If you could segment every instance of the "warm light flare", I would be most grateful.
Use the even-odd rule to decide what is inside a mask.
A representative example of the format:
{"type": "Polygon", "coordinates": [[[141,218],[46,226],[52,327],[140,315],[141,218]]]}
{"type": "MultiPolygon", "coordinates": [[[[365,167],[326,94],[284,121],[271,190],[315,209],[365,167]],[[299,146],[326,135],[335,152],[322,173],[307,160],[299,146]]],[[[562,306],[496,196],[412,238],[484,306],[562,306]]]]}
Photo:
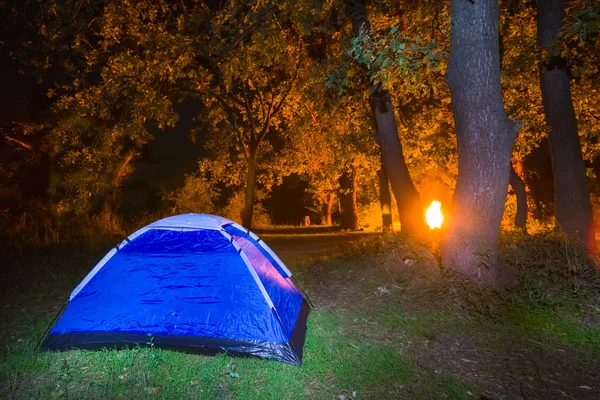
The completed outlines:
{"type": "Polygon", "coordinates": [[[430,229],[440,229],[444,219],[443,215],[441,211],[441,203],[434,200],[428,208],[425,215],[427,224],[429,225],[430,229]]]}

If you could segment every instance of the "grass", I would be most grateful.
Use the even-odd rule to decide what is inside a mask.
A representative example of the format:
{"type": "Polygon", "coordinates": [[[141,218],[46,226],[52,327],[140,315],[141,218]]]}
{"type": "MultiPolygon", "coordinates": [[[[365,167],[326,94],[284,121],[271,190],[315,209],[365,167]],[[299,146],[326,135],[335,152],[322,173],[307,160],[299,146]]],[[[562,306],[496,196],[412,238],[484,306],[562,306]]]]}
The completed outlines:
{"type": "MultiPolygon", "coordinates": [[[[290,265],[317,307],[309,316],[303,364],[299,367],[272,361],[226,356],[206,357],[144,347],[128,350],[38,352],[37,344],[70,291],[105,250],[102,246],[93,248],[69,248],[26,254],[2,255],[12,270],[4,274],[5,302],[0,311],[0,398],[53,398],[276,399],[477,399],[484,391],[489,398],[514,398],[524,391],[553,399],[562,392],[578,398],[596,394],[577,388],[584,386],[600,389],[600,382],[592,381],[600,370],[600,328],[593,317],[598,315],[595,300],[586,298],[585,291],[572,291],[572,281],[566,292],[560,292],[546,278],[550,273],[528,273],[520,286],[507,292],[489,294],[489,288],[472,286],[430,275],[432,253],[396,236],[375,235],[342,240],[345,250],[323,250],[303,259],[295,259],[290,265]]],[[[314,246],[312,238],[303,236],[299,246],[314,246]]],[[[510,256],[519,260],[521,256],[511,247],[510,256]]],[[[283,243],[281,257],[287,257],[283,243]]],[[[532,262],[522,262],[522,269],[532,262]]]]}
{"type": "MultiPolygon", "coordinates": [[[[225,355],[205,357],[149,348],[139,348],[121,351],[108,350],[98,351],[39,352],[35,348],[36,338],[42,334],[48,319],[39,322],[27,321],[21,326],[25,332],[23,340],[4,344],[0,357],[2,364],[0,375],[2,397],[35,398],[143,398],[155,396],[162,398],[181,398],[292,399],[308,397],[321,399],[345,397],[350,398],[397,398],[403,396],[402,384],[422,385],[422,391],[430,391],[428,381],[440,395],[449,390],[455,393],[458,389],[454,387],[450,389],[428,378],[422,382],[423,374],[413,362],[403,354],[403,338],[382,339],[377,337],[378,332],[372,332],[365,337],[356,333],[362,331],[368,332],[369,323],[360,312],[334,312],[316,310],[310,317],[303,364],[301,368],[272,361],[238,358],[233,359],[225,355]],[[228,373],[233,367],[239,378],[234,378],[228,373]]],[[[393,329],[393,324],[376,329],[393,329]]],[[[383,316],[375,315],[373,319],[386,320],[383,316]]]]}
{"type": "Polygon", "coordinates": [[[585,327],[580,323],[581,313],[576,306],[558,308],[517,306],[507,312],[500,321],[504,325],[518,329],[520,336],[527,339],[542,341],[559,345],[578,345],[585,349],[588,354],[600,357],[600,329],[596,327],[585,327]]]}

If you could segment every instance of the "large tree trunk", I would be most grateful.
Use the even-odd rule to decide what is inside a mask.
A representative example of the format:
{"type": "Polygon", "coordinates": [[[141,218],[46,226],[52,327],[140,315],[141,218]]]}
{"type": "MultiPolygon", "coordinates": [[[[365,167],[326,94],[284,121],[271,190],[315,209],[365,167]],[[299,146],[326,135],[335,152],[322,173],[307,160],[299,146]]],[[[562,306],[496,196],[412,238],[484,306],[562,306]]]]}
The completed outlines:
{"type": "Polygon", "coordinates": [[[244,208],[242,214],[242,225],[248,229],[252,229],[252,222],[255,199],[256,185],[256,153],[252,152],[247,160],[247,172],[245,193],[245,197],[244,208]]]}
{"type": "Polygon", "coordinates": [[[441,243],[442,264],[479,282],[493,283],[509,273],[499,261],[497,255],[497,245],[508,185],[512,145],[519,129],[518,124],[509,120],[504,109],[501,89],[498,32],[498,0],[452,0],[451,7],[452,30],[451,49],[447,78],[451,91],[458,144],[458,177],[454,195],[451,214],[448,219],[441,243]]]}
{"type": "Polygon", "coordinates": [[[564,0],[539,0],[537,26],[538,44],[541,49],[552,51],[546,63],[542,65],[540,74],[543,106],[547,122],[551,129],[549,139],[554,181],[555,215],[556,223],[567,235],[584,241],[590,250],[596,251],[594,224],[586,176],[586,170],[583,160],[575,113],[572,102],[566,61],[552,47],[558,36],[564,22],[564,0]]]}
{"type": "Polygon", "coordinates": [[[321,225],[332,225],[332,214],[335,196],[332,192],[322,194],[321,217],[321,225]]]}
{"type": "MultiPolygon", "coordinates": [[[[401,224],[401,231],[408,233],[417,233],[425,231],[425,222],[419,194],[414,186],[405,161],[401,142],[398,135],[397,123],[389,92],[380,85],[372,85],[370,89],[372,110],[375,118],[377,130],[376,139],[381,148],[387,174],[390,183],[396,200],[401,224]]],[[[352,20],[353,30],[357,36],[363,30],[370,33],[370,24],[368,20],[364,0],[347,0],[349,14],[352,20]]]]}
{"type": "Polygon", "coordinates": [[[339,199],[341,211],[341,229],[358,230],[359,226],[358,211],[356,196],[357,183],[356,180],[356,167],[351,167],[344,170],[344,171],[338,180],[340,185],[339,199]]]}
{"type": "Polygon", "coordinates": [[[377,173],[379,179],[380,199],[380,203],[382,215],[382,232],[392,232],[393,230],[391,195],[389,188],[389,182],[385,168],[384,162],[382,157],[381,162],[381,167],[377,173]]]}
{"type": "Polygon", "coordinates": [[[514,222],[516,227],[526,232],[527,216],[527,196],[525,184],[521,177],[517,173],[511,164],[509,179],[509,183],[515,193],[517,202],[517,208],[514,222]]]}

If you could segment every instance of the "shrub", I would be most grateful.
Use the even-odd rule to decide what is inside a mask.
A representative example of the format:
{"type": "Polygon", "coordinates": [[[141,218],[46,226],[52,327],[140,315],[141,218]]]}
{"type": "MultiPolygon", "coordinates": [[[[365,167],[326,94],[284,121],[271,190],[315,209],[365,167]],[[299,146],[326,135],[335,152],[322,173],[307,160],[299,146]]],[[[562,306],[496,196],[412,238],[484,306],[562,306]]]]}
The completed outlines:
{"type": "Polygon", "coordinates": [[[219,195],[219,190],[212,185],[204,176],[192,175],[187,175],[183,187],[170,192],[163,196],[163,200],[170,205],[170,210],[172,214],[192,213],[198,213],[213,214],[215,211],[214,203],[219,195]]]}
{"type": "MultiPolygon", "coordinates": [[[[244,207],[245,198],[244,193],[240,191],[235,193],[228,201],[226,206],[218,211],[221,216],[241,224],[242,222],[242,214],[244,207]]],[[[271,220],[267,212],[261,203],[256,203],[254,207],[252,223],[253,221],[253,226],[264,226],[271,225],[271,220]]]]}

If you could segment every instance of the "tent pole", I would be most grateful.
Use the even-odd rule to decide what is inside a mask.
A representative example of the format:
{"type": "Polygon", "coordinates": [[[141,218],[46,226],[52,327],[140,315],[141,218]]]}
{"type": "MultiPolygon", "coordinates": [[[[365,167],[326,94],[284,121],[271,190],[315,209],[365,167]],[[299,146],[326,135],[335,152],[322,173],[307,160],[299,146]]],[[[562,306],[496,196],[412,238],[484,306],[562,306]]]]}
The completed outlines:
{"type": "Polygon", "coordinates": [[[39,348],[43,340],[46,336],[51,328],[54,324],[68,303],[69,301],[68,299],[62,306],[56,314],[53,319],[48,326],[43,334],[40,338],[36,346],[36,349],[40,349],[39,348]]]}
{"type": "Polygon", "coordinates": [[[312,302],[302,287],[298,282],[293,275],[290,277],[294,283],[300,290],[312,309],[314,309],[315,308],[312,302]]]}

